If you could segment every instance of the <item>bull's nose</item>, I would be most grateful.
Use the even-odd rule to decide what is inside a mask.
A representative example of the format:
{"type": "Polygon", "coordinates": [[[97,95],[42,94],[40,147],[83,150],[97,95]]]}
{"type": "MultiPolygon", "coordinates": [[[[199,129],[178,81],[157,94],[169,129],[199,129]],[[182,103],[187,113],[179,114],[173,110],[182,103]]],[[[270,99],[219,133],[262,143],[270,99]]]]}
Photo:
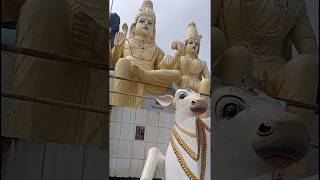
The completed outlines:
{"type": "Polygon", "coordinates": [[[284,169],[288,167],[294,163],[296,163],[303,159],[309,150],[310,137],[302,119],[293,114],[285,112],[281,112],[273,112],[272,116],[263,116],[264,121],[259,124],[256,131],[256,136],[254,137],[253,144],[254,149],[258,156],[268,165],[274,168],[279,169],[284,169]]]}
{"type": "Polygon", "coordinates": [[[190,109],[193,113],[197,114],[201,114],[205,112],[207,110],[208,106],[208,102],[206,100],[202,99],[197,99],[199,100],[192,100],[191,103],[190,109]]]}
{"type": "Polygon", "coordinates": [[[261,123],[259,127],[257,133],[259,136],[267,136],[272,134],[273,130],[273,129],[272,125],[271,125],[267,123],[261,123]]]}

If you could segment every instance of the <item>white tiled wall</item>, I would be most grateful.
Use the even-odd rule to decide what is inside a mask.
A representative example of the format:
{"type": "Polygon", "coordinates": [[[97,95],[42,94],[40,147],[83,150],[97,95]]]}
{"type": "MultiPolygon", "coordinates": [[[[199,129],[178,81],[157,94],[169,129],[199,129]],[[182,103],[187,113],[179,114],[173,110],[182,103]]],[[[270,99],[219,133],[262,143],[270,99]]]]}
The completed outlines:
{"type": "Polygon", "coordinates": [[[168,146],[170,129],[174,121],[174,114],[163,112],[154,112],[143,109],[138,109],[125,107],[113,106],[111,113],[110,132],[110,137],[109,141],[110,145],[110,168],[109,172],[111,177],[140,177],[148,151],[152,147],[156,147],[165,155],[168,146]],[[136,126],[144,126],[145,128],[144,140],[135,140],[135,132],[136,126]]]}

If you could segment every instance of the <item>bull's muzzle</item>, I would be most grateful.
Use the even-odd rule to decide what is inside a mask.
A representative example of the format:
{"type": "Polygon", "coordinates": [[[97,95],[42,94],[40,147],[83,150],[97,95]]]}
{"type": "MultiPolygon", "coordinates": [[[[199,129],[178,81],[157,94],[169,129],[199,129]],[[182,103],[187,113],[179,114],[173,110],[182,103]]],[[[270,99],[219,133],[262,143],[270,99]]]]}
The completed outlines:
{"type": "Polygon", "coordinates": [[[281,169],[286,168],[299,161],[304,158],[309,150],[310,137],[308,132],[302,120],[298,117],[294,115],[289,113],[285,114],[282,113],[278,119],[265,119],[265,121],[259,124],[256,131],[256,135],[253,141],[253,147],[258,156],[266,163],[272,167],[276,169],[281,169]]]}
{"type": "Polygon", "coordinates": [[[207,111],[208,106],[208,102],[204,99],[200,98],[201,99],[191,101],[190,110],[197,115],[199,115],[207,111]]]}

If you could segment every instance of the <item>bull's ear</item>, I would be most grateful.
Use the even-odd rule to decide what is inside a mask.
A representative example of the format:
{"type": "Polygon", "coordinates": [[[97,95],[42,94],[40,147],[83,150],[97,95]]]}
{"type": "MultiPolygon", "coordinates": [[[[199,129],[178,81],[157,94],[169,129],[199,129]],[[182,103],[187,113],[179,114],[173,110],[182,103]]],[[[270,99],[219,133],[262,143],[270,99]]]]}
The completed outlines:
{"type": "Polygon", "coordinates": [[[162,106],[166,107],[172,104],[173,102],[174,104],[174,97],[171,95],[163,95],[165,96],[161,96],[157,98],[156,99],[157,103],[158,103],[162,106]]]}

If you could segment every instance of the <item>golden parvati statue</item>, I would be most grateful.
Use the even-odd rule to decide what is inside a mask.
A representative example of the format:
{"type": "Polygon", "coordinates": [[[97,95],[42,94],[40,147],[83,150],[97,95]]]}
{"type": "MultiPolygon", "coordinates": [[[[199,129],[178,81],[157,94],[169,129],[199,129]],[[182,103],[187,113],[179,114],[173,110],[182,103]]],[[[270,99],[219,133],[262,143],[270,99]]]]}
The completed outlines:
{"type": "MultiPolygon", "coordinates": [[[[170,70],[160,69],[160,63],[165,53],[155,44],[155,36],[156,32],[155,28],[156,18],[153,8],[153,3],[149,0],[144,0],[144,1],[135,18],[134,23],[130,26],[128,39],[126,36],[126,25],[123,26],[124,32],[118,32],[115,37],[114,44],[114,48],[112,51],[113,55],[110,64],[115,64],[115,76],[118,77],[143,81],[164,86],[169,86],[180,79],[180,72],[177,70],[170,70]]],[[[167,88],[140,84],[130,81],[115,79],[113,81],[113,91],[119,92],[121,93],[112,93],[111,102],[112,105],[135,107],[141,108],[144,102],[142,98],[120,94],[123,93],[137,95],[142,95],[146,92],[157,95],[167,91],[167,88]]]]}
{"type": "Polygon", "coordinates": [[[186,88],[191,89],[196,92],[208,95],[210,94],[210,73],[207,66],[206,62],[199,59],[198,57],[200,45],[200,41],[202,37],[197,31],[196,24],[193,22],[189,24],[185,33],[184,44],[178,41],[176,41],[172,44],[172,48],[177,50],[176,54],[172,57],[168,55],[163,59],[166,59],[160,63],[163,68],[174,69],[178,69],[181,73],[181,77],[180,81],[176,84],[181,88],[186,88]]]}

